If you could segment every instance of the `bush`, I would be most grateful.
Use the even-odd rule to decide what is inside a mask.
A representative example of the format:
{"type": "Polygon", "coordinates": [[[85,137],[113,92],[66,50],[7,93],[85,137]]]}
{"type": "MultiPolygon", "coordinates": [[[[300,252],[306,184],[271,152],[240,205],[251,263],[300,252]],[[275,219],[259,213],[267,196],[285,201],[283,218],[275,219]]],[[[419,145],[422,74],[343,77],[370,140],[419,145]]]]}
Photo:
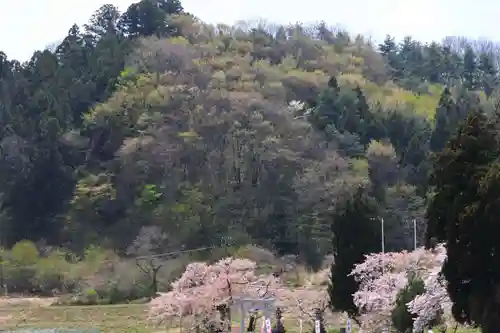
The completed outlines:
{"type": "Polygon", "coordinates": [[[413,328],[413,323],[415,319],[415,315],[409,313],[408,309],[406,304],[413,300],[417,296],[423,294],[425,291],[425,287],[424,283],[421,278],[415,277],[411,277],[406,287],[399,292],[397,296],[396,303],[395,307],[392,312],[391,317],[393,324],[397,331],[401,333],[411,333],[413,328]]]}
{"type": "Polygon", "coordinates": [[[36,271],[35,267],[29,266],[20,266],[7,262],[4,266],[3,270],[4,272],[4,284],[6,285],[8,293],[34,293],[37,289],[35,275],[36,277],[36,271]]]}
{"type": "Polygon", "coordinates": [[[266,265],[270,266],[278,264],[278,260],[272,252],[266,249],[253,245],[245,245],[236,250],[234,256],[238,258],[243,258],[251,260],[255,262],[259,265],[266,265]]]}
{"type": "MultiPolygon", "coordinates": [[[[22,241],[14,246],[12,250],[2,250],[1,255],[3,262],[3,282],[7,287],[8,294],[22,294],[48,296],[71,293],[71,295],[60,299],[56,304],[65,305],[84,305],[128,303],[135,300],[139,303],[143,303],[152,297],[151,278],[139,268],[133,260],[127,260],[118,257],[115,253],[95,247],[87,249],[83,258],[77,258],[69,253],[60,250],[40,255],[34,244],[28,241],[22,241]]],[[[171,282],[180,276],[184,270],[184,260],[176,259],[164,262],[157,277],[160,290],[168,290],[171,282]]]]}

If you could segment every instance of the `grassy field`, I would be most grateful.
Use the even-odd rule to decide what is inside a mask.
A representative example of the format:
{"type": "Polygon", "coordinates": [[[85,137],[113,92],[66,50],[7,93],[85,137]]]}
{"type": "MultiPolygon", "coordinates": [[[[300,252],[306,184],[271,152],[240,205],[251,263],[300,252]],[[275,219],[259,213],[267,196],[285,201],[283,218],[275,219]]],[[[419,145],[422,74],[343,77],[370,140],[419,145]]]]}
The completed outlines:
{"type": "Polygon", "coordinates": [[[80,329],[91,328],[99,328],[101,332],[108,333],[121,333],[128,332],[147,333],[160,331],[156,328],[148,327],[146,320],[146,305],[114,305],[112,306],[76,306],[66,307],[24,306],[16,306],[10,307],[0,306],[0,327],[11,330],[18,329],[51,328],[76,328],[80,329]]]}
{"type": "MultiPolygon", "coordinates": [[[[2,302],[0,299],[0,330],[43,329],[51,328],[74,329],[83,329],[98,328],[103,333],[158,333],[162,332],[175,333],[180,333],[180,328],[164,328],[152,327],[147,322],[146,317],[147,305],[116,305],[94,306],[73,306],[69,307],[55,306],[47,306],[47,304],[35,304],[32,302],[21,304],[2,302]]],[[[285,319],[285,326],[289,332],[297,332],[298,328],[295,320],[292,321],[285,319]]],[[[468,330],[459,328],[457,333],[479,333],[479,330],[468,330]]],[[[304,332],[310,332],[311,328],[304,326],[304,332]]],[[[454,332],[451,327],[448,332],[454,332]]],[[[235,323],[235,327],[239,325],[235,323]]]]}
{"type": "MultiPolygon", "coordinates": [[[[180,328],[164,327],[153,327],[147,323],[147,305],[134,304],[120,305],[82,306],[50,306],[46,303],[29,301],[17,302],[8,301],[0,299],[0,329],[10,330],[55,328],[82,329],[99,328],[102,333],[123,333],[127,332],[148,333],[164,332],[175,333],[180,333],[180,328]]],[[[298,320],[285,317],[285,325],[290,332],[298,331],[298,320]]],[[[329,322],[338,325],[338,318],[330,318],[329,322]]],[[[308,331],[312,328],[304,324],[304,331],[308,331]]],[[[239,320],[238,313],[234,313],[233,319],[239,320]]],[[[239,326],[239,322],[235,321],[233,327],[239,326]]]]}
{"type": "MultiPolygon", "coordinates": [[[[51,328],[82,329],[99,328],[102,333],[123,333],[127,332],[146,333],[166,332],[171,333],[180,333],[180,328],[164,327],[153,327],[149,325],[146,319],[146,305],[114,305],[92,306],[49,306],[4,306],[0,305],[0,329],[14,330],[27,329],[43,329],[51,328]]],[[[285,324],[289,331],[294,331],[293,326],[298,330],[297,323],[285,319],[285,324]]],[[[239,322],[234,322],[233,328],[239,326],[239,322]]]]}

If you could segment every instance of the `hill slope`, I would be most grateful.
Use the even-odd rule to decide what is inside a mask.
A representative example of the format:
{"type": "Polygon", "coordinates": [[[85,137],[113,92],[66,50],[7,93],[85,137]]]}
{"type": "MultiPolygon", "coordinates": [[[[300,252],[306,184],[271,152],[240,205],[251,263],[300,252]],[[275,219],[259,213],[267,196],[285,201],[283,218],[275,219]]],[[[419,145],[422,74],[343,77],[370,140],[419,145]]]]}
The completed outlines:
{"type": "MultiPolygon", "coordinates": [[[[31,61],[23,65],[1,56],[0,84],[2,88],[0,178],[2,193],[0,224],[3,244],[7,247],[22,239],[42,240],[51,245],[62,245],[78,253],[92,244],[112,248],[121,253],[146,253],[209,246],[256,244],[272,248],[280,254],[299,253],[303,260],[314,267],[331,248],[331,217],[360,185],[378,202],[380,214],[387,219],[387,249],[411,248],[413,242],[412,229],[406,222],[414,218],[423,221],[430,155],[448,135],[436,120],[451,104],[466,111],[478,105],[492,112],[497,102],[497,76],[495,51],[476,52],[472,46],[455,43],[423,45],[407,37],[399,46],[390,37],[377,49],[362,37],[351,38],[346,32],[329,30],[324,24],[313,27],[210,26],[183,12],[178,1],[161,1],[159,7],[145,0],[120,13],[111,4],[100,8],[85,27],[73,26],[55,52],[36,52],[31,61]]],[[[420,241],[426,225],[420,222],[417,235],[420,241]]]]}

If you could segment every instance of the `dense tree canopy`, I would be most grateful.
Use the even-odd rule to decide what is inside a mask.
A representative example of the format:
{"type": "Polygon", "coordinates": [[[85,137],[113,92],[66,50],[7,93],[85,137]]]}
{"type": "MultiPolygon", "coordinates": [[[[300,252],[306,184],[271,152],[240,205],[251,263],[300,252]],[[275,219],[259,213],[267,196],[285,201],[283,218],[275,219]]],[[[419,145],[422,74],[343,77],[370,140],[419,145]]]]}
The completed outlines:
{"type": "Polygon", "coordinates": [[[423,213],[430,189],[428,182],[432,154],[440,151],[469,112],[478,105],[487,113],[493,113],[499,96],[497,67],[500,53],[496,45],[452,38],[439,43],[424,44],[409,37],[398,43],[389,35],[380,47],[372,45],[367,39],[330,28],[325,24],[277,26],[253,24],[211,26],[184,12],[179,0],[154,1],[142,0],[121,13],[111,4],[100,7],[84,26],[71,26],[65,39],[53,50],[36,51],[28,62],[21,63],[0,52],[0,233],[2,246],[9,247],[23,239],[64,247],[79,254],[92,245],[108,246],[122,256],[144,228],[155,227],[165,236],[154,252],[206,246],[219,246],[223,238],[236,246],[251,243],[271,248],[280,254],[297,254],[308,264],[316,267],[322,255],[332,251],[331,222],[360,186],[386,220],[388,249],[399,250],[413,247],[413,230],[410,221],[417,219],[419,245],[424,242],[425,218],[423,213]]]}

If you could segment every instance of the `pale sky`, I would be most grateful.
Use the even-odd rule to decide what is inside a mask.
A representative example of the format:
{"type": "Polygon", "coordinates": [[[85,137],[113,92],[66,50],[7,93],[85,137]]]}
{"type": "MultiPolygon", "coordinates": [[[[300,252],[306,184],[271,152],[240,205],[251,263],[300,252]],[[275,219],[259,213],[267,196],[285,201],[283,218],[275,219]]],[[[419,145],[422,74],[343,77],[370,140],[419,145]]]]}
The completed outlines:
{"type": "MultiPolygon", "coordinates": [[[[323,20],[332,25],[338,25],[348,28],[350,32],[368,34],[377,39],[382,38],[388,33],[399,38],[408,35],[423,41],[440,40],[446,36],[462,36],[500,40],[500,1],[490,0],[416,0],[309,0],[305,1],[291,0],[182,0],[183,6],[189,12],[210,23],[221,22],[231,24],[238,20],[261,19],[274,23],[317,22],[323,20]]],[[[35,49],[42,49],[49,44],[62,39],[73,23],[84,24],[95,10],[105,3],[112,3],[122,11],[135,1],[119,0],[109,1],[95,0],[0,0],[0,49],[7,53],[9,59],[28,60],[35,49]]]]}

